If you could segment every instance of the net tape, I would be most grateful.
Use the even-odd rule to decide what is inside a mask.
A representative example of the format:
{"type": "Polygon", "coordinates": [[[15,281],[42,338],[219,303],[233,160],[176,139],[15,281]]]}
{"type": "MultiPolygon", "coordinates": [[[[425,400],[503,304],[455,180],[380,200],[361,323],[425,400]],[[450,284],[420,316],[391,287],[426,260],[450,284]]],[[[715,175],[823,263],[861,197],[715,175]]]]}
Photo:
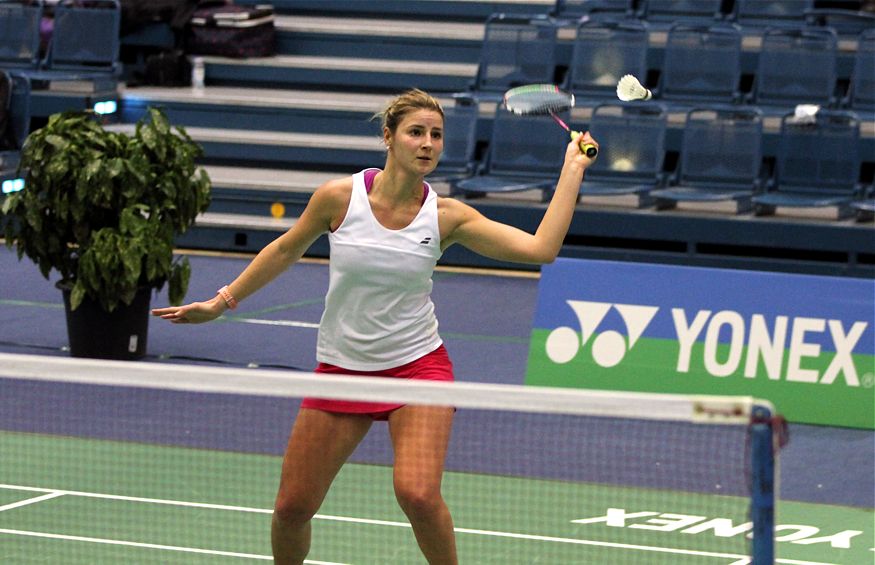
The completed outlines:
{"type": "Polygon", "coordinates": [[[747,396],[729,396],[685,395],[591,390],[466,382],[445,383],[441,382],[399,380],[382,377],[327,375],[284,370],[252,369],[69,358],[14,354],[0,354],[0,376],[36,380],[150,388],[206,393],[218,393],[297,398],[310,396],[359,401],[453,406],[457,408],[473,408],[602,417],[609,417],[719,424],[748,424],[756,408],[775,412],[770,402],[747,396]]]}

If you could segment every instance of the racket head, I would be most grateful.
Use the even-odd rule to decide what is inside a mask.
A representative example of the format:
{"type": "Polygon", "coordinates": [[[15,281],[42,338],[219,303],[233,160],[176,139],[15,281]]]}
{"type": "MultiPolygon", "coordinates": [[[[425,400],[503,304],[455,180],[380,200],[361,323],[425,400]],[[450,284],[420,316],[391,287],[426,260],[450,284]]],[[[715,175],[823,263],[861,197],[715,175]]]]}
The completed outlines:
{"type": "Polygon", "coordinates": [[[545,115],[559,113],[571,109],[574,105],[574,95],[561,89],[557,86],[552,84],[530,84],[513,88],[505,92],[503,99],[504,108],[513,113],[520,115],[545,115]]]}

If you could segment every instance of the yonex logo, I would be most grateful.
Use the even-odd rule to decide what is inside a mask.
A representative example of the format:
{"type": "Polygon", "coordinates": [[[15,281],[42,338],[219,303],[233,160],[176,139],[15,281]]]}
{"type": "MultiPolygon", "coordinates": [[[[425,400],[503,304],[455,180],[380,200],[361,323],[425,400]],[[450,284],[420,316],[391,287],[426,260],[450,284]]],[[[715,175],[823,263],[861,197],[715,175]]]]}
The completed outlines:
{"type": "Polygon", "coordinates": [[[580,336],[575,329],[566,326],[554,329],[548,336],[546,343],[546,354],[554,363],[561,364],[569,362],[576,356],[580,348],[586,345],[599,325],[613,308],[618,312],[626,326],[626,338],[618,331],[608,330],[598,334],[593,341],[591,349],[594,362],[603,367],[613,367],[620,363],[627,353],[639,339],[658,311],[659,307],[638,305],[568,300],[568,304],[576,314],[581,328],[580,336]]]}
{"type": "Polygon", "coordinates": [[[431,238],[429,237],[425,237],[421,242],[420,240],[420,244],[428,244],[431,242],[431,238]]]}

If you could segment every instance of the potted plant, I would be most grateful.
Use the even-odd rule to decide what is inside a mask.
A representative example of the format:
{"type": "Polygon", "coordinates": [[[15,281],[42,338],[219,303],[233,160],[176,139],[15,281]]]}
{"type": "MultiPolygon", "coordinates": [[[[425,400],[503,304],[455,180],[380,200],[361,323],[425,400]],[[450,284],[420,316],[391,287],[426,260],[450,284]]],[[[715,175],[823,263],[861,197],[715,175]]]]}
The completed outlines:
{"type": "Polygon", "coordinates": [[[105,129],[91,112],[69,112],[51,116],[46,126],[29,134],[22,150],[20,166],[25,178],[25,189],[9,195],[3,204],[6,245],[17,248],[19,260],[25,255],[35,262],[46,279],[54,269],[60,273],[58,285],[64,295],[72,356],[132,359],[145,355],[150,293],[169,282],[169,301],[180,304],[187,290],[190,268],[187,258],[173,258],[174,237],[186,231],[210,202],[210,181],[205,171],[196,167],[195,160],[203,151],[181,127],[172,128],[162,111],[150,108],[148,116],[137,123],[133,134],[105,129]]]}

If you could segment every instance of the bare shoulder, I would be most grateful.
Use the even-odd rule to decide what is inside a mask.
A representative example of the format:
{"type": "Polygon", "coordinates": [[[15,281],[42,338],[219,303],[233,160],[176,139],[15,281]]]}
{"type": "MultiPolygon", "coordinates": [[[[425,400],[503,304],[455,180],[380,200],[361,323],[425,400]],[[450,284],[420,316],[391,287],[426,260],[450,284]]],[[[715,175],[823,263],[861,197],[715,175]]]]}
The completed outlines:
{"type": "Polygon", "coordinates": [[[309,201],[305,214],[310,216],[333,232],[342,222],[348,209],[353,186],[352,177],[344,177],[327,181],[315,190],[309,201]]]}
{"type": "Polygon", "coordinates": [[[327,181],[316,189],[313,196],[326,203],[340,204],[347,205],[351,194],[353,184],[352,177],[348,176],[327,181]]]}

